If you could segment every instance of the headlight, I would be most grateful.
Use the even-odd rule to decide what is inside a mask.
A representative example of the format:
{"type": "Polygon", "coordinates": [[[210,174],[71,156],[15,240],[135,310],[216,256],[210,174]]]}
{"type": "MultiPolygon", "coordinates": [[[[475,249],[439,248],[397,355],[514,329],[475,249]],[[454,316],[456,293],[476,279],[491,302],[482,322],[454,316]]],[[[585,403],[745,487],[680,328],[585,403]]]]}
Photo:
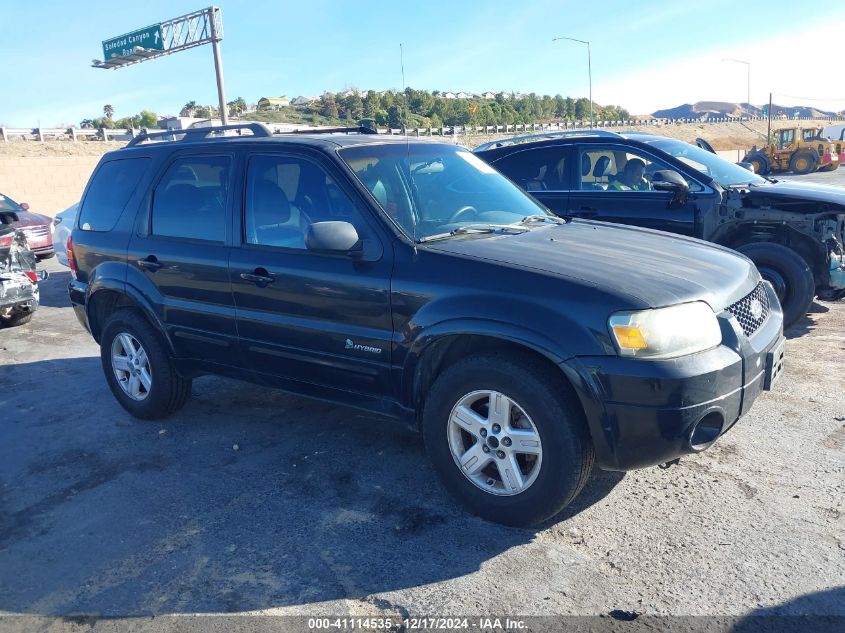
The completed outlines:
{"type": "Polygon", "coordinates": [[[656,359],[677,357],[709,349],[721,343],[722,337],[717,318],[712,309],[705,303],[700,301],[658,309],[615,313],[609,318],[608,325],[619,354],[630,357],[656,359]]]}

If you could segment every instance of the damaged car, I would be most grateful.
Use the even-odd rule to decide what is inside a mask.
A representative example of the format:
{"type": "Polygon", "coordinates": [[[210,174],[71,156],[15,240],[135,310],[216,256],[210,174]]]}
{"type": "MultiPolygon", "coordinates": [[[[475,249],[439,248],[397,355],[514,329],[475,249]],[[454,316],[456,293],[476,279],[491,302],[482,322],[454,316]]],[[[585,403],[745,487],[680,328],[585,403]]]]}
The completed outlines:
{"type": "Polygon", "coordinates": [[[0,212],[0,327],[10,327],[24,324],[30,321],[39,304],[39,295],[38,282],[48,277],[46,271],[36,271],[37,257],[28,246],[26,235],[11,224],[18,220],[15,213],[0,212]]]}
{"type": "Polygon", "coordinates": [[[644,133],[613,133],[606,130],[541,134],[497,141],[476,148],[475,153],[504,174],[559,216],[585,218],[634,225],[691,236],[732,248],[752,259],[765,280],[771,282],[783,307],[785,326],[793,324],[806,313],[815,297],[833,301],[845,295],[845,189],[808,183],[785,182],[759,176],[710,152],[683,141],[644,133]]]}

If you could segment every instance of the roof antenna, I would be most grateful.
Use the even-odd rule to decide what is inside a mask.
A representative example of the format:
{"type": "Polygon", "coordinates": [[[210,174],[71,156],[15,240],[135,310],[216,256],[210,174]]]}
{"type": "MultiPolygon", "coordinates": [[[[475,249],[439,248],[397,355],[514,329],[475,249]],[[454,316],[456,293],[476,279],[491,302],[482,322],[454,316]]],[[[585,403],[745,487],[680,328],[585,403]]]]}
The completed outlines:
{"type": "Polygon", "coordinates": [[[408,169],[410,201],[412,206],[411,212],[412,222],[412,233],[414,248],[414,254],[417,255],[417,239],[416,235],[417,227],[417,219],[415,210],[413,207],[415,202],[413,192],[413,175],[410,162],[410,149],[408,133],[409,111],[409,106],[407,96],[405,93],[406,88],[405,81],[403,50],[403,45],[400,41],[400,65],[402,80],[402,85],[403,99],[405,103],[405,115],[403,123],[403,127],[406,143],[406,160],[408,169]]]}

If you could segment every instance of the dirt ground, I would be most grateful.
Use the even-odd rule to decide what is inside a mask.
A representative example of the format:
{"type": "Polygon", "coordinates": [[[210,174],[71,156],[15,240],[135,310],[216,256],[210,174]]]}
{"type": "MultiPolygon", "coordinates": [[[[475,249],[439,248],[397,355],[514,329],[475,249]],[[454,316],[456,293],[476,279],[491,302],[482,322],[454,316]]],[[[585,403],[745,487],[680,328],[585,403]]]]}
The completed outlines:
{"type": "Polygon", "coordinates": [[[65,293],[68,275],[52,260],[53,276],[43,284],[43,305],[30,324],[0,332],[0,615],[1,630],[167,630],[174,615],[238,614],[237,620],[191,619],[199,631],[255,630],[267,615],[387,616],[444,615],[465,616],[598,615],[616,618],[765,614],[770,616],[825,615],[845,624],[845,431],[845,302],[815,304],[811,313],[788,332],[786,371],[775,391],[763,395],[744,419],[711,449],[664,470],[656,467],[624,474],[598,471],[573,506],[540,530],[510,529],[478,520],[453,503],[435,477],[419,438],[388,420],[219,377],[196,379],[191,402],[174,418],[158,423],[132,419],[116,404],[103,379],[98,347],[76,321],[65,293]],[[57,616],[61,619],[16,618],[11,615],[57,616]]]}

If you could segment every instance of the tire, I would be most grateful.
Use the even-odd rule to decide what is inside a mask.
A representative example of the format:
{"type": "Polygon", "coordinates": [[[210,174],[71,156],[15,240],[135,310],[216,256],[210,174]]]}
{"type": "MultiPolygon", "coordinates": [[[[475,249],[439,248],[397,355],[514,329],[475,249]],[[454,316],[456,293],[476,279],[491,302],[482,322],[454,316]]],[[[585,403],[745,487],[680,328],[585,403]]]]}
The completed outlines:
{"type": "Polygon", "coordinates": [[[764,278],[772,283],[783,308],[784,328],[788,328],[806,314],[815,296],[815,284],[813,275],[806,261],[792,249],[776,243],[755,243],[742,246],[736,249],[753,261],[764,278]]]}
{"type": "Polygon", "coordinates": [[[31,310],[24,310],[15,312],[7,318],[0,318],[0,323],[4,327],[15,327],[29,323],[32,319],[34,312],[31,310]]]}
{"type": "Polygon", "coordinates": [[[770,168],[769,161],[765,155],[760,153],[756,153],[748,156],[743,161],[750,163],[754,168],[755,174],[764,175],[770,172],[770,168]]]}
{"type": "Polygon", "coordinates": [[[470,511],[488,520],[507,525],[521,527],[535,525],[557,514],[575,498],[588,480],[595,458],[583,412],[576,398],[562,382],[562,377],[533,357],[513,353],[491,352],[465,358],[444,370],[435,381],[425,400],[422,421],[425,444],[436,471],[449,492],[470,511]],[[517,412],[504,429],[496,431],[490,417],[475,413],[469,426],[478,430],[472,434],[453,424],[453,414],[461,403],[479,397],[474,406],[484,413],[490,410],[488,392],[494,392],[511,400],[517,412]],[[470,465],[480,466],[487,459],[487,466],[475,476],[481,481],[475,484],[458,464],[462,451],[465,460],[472,452],[475,448],[481,461],[469,456],[470,465]],[[499,463],[507,469],[509,463],[520,469],[521,491],[515,492],[514,477],[508,477],[509,487],[499,468],[499,463]],[[540,441],[535,442],[517,439],[517,433],[530,433],[533,429],[540,441]],[[536,453],[511,461],[510,455],[523,452],[518,445],[536,453]],[[497,457],[498,450],[514,451],[504,460],[497,457]],[[492,448],[486,455],[477,450],[485,444],[492,448]],[[484,427],[491,429],[482,437],[484,427]]]}
{"type": "Polygon", "coordinates": [[[102,365],[107,382],[115,398],[134,417],[150,420],[164,418],[171,415],[181,408],[190,396],[192,380],[178,374],[160,335],[142,315],[131,309],[122,309],[115,312],[106,323],[100,341],[102,365]],[[139,382],[134,382],[131,372],[113,364],[115,356],[135,357],[141,362],[135,367],[127,362],[127,366],[141,372],[136,377],[139,382]],[[145,360],[139,351],[134,354],[128,349],[137,343],[146,356],[145,360]],[[137,392],[129,386],[133,384],[138,387],[137,392]],[[143,378],[146,367],[147,385],[143,378]],[[118,372],[123,376],[123,381],[118,378],[118,372]]]}
{"type": "Polygon", "coordinates": [[[811,173],[816,169],[818,163],[817,159],[813,154],[806,152],[801,152],[793,155],[790,160],[789,166],[791,171],[800,175],[811,173]]]}

